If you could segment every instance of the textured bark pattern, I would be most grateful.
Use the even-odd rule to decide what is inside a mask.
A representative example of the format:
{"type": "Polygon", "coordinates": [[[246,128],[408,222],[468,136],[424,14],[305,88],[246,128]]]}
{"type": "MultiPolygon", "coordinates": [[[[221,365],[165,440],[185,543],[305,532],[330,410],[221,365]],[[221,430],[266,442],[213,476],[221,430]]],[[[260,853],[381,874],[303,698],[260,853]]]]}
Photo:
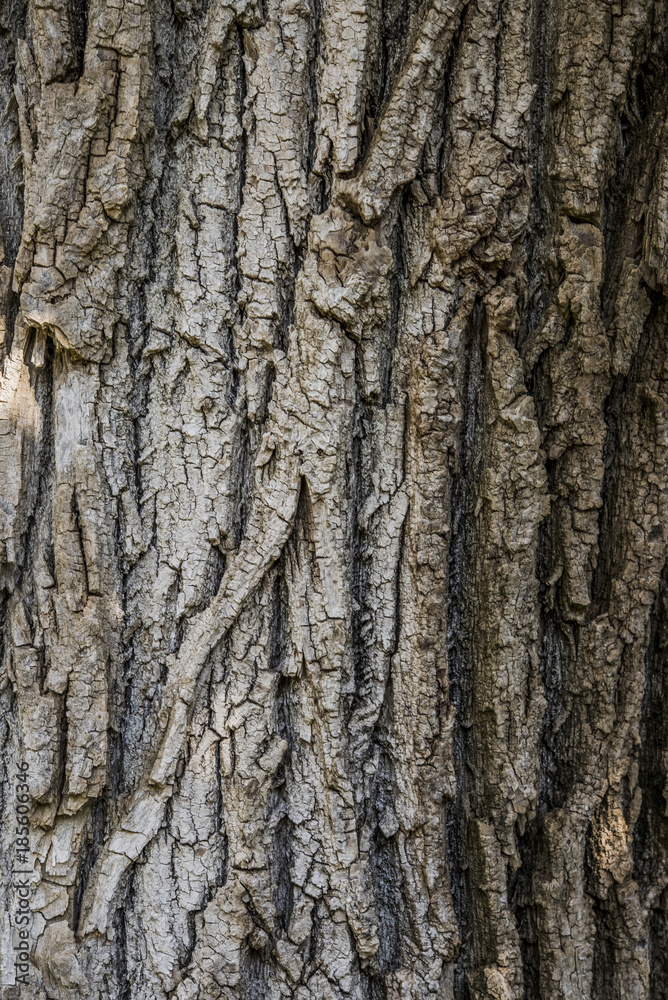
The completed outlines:
{"type": "Polygon", "coordinates": [[[5,0],[0,5],[0,324],[0,584],[2,588],[2,852],[12,868],[17,766],[29,765],[33,878],[30,985],[14,983],[14,890],[6,879],[0,907],[2,997],[65,1000],[429,1000],[665,1000],[668,995],[668,302],[668,3],[657,0],[5,0]]]}

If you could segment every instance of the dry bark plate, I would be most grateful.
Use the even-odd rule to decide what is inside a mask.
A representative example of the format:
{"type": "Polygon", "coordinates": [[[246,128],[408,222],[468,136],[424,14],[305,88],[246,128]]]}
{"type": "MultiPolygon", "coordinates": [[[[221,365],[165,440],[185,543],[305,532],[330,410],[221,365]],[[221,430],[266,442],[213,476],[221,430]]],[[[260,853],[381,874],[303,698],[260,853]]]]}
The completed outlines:
{"type": "Polygon", "coordinates": [[[664,0],[237,0],[0,0],[0,548],[2,856],[9,874],[21,856],[20,815],[29,815],[30,934],[21,938],[19,876],[6,877],[0,901],[0,996],[47,1000],[665,1000],[668,995],[668,307],[668,3],[664,0]]]}

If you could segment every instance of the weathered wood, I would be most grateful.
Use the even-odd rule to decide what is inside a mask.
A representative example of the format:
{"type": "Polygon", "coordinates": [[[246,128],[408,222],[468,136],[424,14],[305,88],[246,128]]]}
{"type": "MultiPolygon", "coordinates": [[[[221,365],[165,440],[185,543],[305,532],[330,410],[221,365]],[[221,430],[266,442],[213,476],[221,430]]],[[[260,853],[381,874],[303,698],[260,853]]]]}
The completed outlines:
{"type": "Polygon", "coordinates": [[[668,992],[668,643],[666,633],[668,510],[668,6],[664,0],[427,0],[423,3],[326,0],[5,0],[0,5],[0,530],[3,857],[9,873],[0,905],[0,996],[47,1000],[437,1000],[665,1000],[668,992]]]}

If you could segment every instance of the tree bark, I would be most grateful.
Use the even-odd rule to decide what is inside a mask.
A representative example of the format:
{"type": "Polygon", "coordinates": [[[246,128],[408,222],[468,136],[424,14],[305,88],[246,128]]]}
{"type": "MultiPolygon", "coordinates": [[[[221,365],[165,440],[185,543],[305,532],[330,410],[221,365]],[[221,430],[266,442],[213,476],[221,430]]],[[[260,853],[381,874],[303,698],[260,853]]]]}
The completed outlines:
{"type": "Polygon", "coordinates": [[[2,589],[1,760],[5,878],[0,913],[2,997],[65,1000],[620,1000],[668,998],[668,257],[668,6],[665,0],[264,0],[5,0],[0,5],[0,585],[2,589]]]}

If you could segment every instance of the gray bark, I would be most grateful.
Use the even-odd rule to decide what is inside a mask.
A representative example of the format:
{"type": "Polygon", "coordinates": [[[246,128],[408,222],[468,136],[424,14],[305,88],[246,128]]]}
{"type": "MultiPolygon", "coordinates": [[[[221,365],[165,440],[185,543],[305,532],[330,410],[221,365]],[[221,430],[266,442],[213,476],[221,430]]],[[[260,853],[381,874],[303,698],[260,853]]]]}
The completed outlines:
{"type": "Polygon", "coordinates": [[[1,848],[7,873],[0,902],[0,996],[46,1000],[429,1000],[665,1000],[668,995],[668,516],[668,12],[665,0],[355,0],[3,0],[0,4],[0,331],[1,848]],[[30,933],[22,929],[22,865],[30,871],[30,933]]]}

